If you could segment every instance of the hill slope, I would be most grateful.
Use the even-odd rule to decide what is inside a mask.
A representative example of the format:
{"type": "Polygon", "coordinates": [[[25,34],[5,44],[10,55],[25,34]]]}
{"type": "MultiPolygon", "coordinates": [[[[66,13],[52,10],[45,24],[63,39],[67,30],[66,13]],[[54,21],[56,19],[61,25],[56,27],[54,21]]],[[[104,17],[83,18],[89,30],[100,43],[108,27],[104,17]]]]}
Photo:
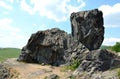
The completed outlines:
{"type": "Polygon", "coordinates": [[[0,48],[0,61],[2,61],[9,58],[17,58],[18,57],[20,53],[20,49],[16,48],[0,48]]]}

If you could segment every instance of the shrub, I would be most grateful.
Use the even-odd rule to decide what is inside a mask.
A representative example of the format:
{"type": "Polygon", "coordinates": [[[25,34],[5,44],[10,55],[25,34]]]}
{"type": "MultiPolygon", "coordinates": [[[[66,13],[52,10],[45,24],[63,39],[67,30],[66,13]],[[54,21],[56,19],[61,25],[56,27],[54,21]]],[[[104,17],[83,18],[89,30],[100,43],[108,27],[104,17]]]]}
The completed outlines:
{"type": "Polygon", "coordinates": [[[75,70],[77,67],[78,69],[78,67],[80,64],[80,60],[78,59],[73,59],[72,63],[70,65],[71,70],[75,70]]]}
{"type": "Polygon", "coordinates": [[[116,43],[112,48],[112,50],[116,52],[120,52],[120,42],[116,42],[116,43]]]}
{"type": "Polygon", "coordinates": [[[79,59],[76,59],[72,60],[71,64],[66,66],[63,66],[61,70],[62,71],[70,70],[75,71],[73,70],[77,69],[80,64],[80,60],[79,59]]]}

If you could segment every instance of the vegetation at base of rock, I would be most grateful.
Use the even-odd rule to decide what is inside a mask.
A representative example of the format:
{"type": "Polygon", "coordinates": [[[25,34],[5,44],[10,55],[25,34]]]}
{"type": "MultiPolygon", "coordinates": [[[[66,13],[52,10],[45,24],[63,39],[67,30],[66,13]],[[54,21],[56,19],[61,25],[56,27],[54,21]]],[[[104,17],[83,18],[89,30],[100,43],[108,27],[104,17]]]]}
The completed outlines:
{"type": "Polygon", "coordinates": [[[69,67],[72,71],[73,70],[77,69],[80,64],[80,60],[78,59],[73,59],[73,60],[69,67]]]}
{"type": "Polygon", "coordinates": [[[77,69],[81,62],[79,62],[81,61],[77,59],[73,59],[72,63],[70,65],[66,66],[65,65],[62,69],[62,71],[70,70],[75,71],[73,70],[77,69]]]}
{"type": "Polygon", "coordinates": [[[75,76],[71,76],[70,79],[76,79],[76,77],[75,76]]]}
{"type": "Polygon", "coordinates": [[[120,42],[116,42],[116,44],[112,47],[112,51],[119,52],[120,52],[120,42]]]}
{"type": "Polygon", "coordinates": [[[12,58],[17,58],[18,57],[20,53],[20,49],[16,48],[1,48],[0,51],[0,61],[7,60],[5,59],[12,58]]]}

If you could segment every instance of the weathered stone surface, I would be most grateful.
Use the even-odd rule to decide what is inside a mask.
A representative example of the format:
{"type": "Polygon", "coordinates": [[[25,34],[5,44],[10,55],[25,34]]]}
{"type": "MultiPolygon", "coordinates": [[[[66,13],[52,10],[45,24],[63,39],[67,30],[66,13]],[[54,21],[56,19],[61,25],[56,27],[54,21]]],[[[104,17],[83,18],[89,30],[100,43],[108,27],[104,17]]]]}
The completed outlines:
{"type": "Polygon", "coordinates": [[[24,48],[23,46],[22,53],[19,58],[18,60],[20,61],[31,62],[36,63],[34,62],[39,63],[41,64],[42,63],[54,65],[60,65],[58,64],[64,63],[64,59],[63,58],[65,52],[66,46],[67,48],[66,44],[66,40],[65,39],[67,35],[67,33],[63,31],[56,28],[52,28],[54,29],[43,31],[39,31],[31,36],[26,46],[24,48]]]}
{"type": "Polygon", "coordinates": [[[114,61],[113,61],[116,57],[116,55],[112,53],[107,51],[108,50],[102,49],[97,49],[99,50],[94,50],[88,53],[86,56],[85,61],[84,59],[78,68],[75,72],[76,73],[83,71],[86,71],[92,73],[96,71],[104,71],[109,69],[114,66],[112,65],[114,61]]]}
{"type": "MultiPolygon", "coordinates": [[[[43,31],[39,31],[36,33],[32,34],[29,40],[28,41],[27,45],[23,47],[21,51],[21,54],[17,60],[32,63],[39,63],[42,65],[37,65],[35,64],[34,66],[29,64],[17,62],[13,62],[10,60],[3,63],[10,69],[16,67],[15,70],[12,75],[11,76],[14,76],[13,74],[18,72],[15,71],[18,70],[22,72],[19,72],[23,74],[20,75],[26,74],[23,76],[17,76],[20,74],[14,75],[16,76],[13,78],[20,77],[17,79],[34,79],[34,77],[36,77],[46,73],[49,72],[51,75],[47,76],[49,75],[47,73],[46,79],[58,79],[59,77],[63,79],[71,78],[82,79],[118,79],[117,73],[113,74],[112,75],[113,72],[109,71],[111,72],[103,73],[107,70],[111,68],[115,68],[120,67],[120,57],[119,57],[112,53],[104,49],[98,49],[101,45],[104,38],[104,32],[103,21],[102,12],[96,9],[95,10],[85,11],[74,13],[71,14],[71,18],[72,34],[67,34],[65,31],[55,28],[48,30],[43,31]],[[71,65],[72,61],[76,59],[82,62],[81,63],[77,69],[76,69],[73,74],[71,70],[70,73],[64,71],[64,76],[66,72],[67,73],[66,77],[63,76],[63,74],[58,74],[60,73],[60,69],[59,71],[58,68],[52,68],[53,70],[49,70],[46,72],[46,65],[44,64],[48,64],[57,66],[63,64],[71,65]],[[111,73],[108,77],[104,74],[108,74],[111,73]],[[45,67],[43,70],[40,70],[40,66],[41,68],[45,67]],[[97,71],[101,71],[102,72],[95,73],[93,73],[97,71]],[[23,69],[27,69],[27,71],[25,70],[23,69]],[[28,71],[29,72],[31,73],[28,74],[28,71]],[[58,69],[56,70],[55,70],[53,69],[58,69]],[[26,75],[27,72],[27,76],[26,75]]],[[[10,75],[8,69],[7,69],[2,65],[0,65],[0,79],[5,79],[10,75]]],[[[12,71],[13,70],[9,71],[12,72],[12,71]]]]}
{"type": "Polygon", "coordinates": [[[81,72],[77,75],[76,74],[76,78],[74,79],[119,79],[118,74],[117,76],[117,71],[115,70],[106,70],[108,71],[98,72],[90,74],[87,72],[83,72],[85,73],[81,72]]]}
{"type": "Polygon", "coordinates": [[[69,47],[65,52],[64,58],[67,64],[68,63],[69,64],[70,63],[74,60],[76,60],[76,59],[80,61],[84,60],[86,57],[87,53],[89,53],[88,47],[87,49],[82,43],[70,40],[73,42],[69,42],[69,47]]]}
{"type": "Polygon", "coordinates": [[[101,45],[103,41],[104,37],[104,33],[103,20],[103,16],[102,12],[97,9],[93,9],[95,10],[86,11],[82,11],[74,13],[72,13],[70,17],[72,29],[72,34],[75,39],[78,40],[90,50],[98,49],[101,45]]]}
{"type": "Polygon", "coordinates": [[[54,65],[59,65],[64,63],[68,63],[71,62],[72,59],[76,59],[76,58],[80,60],[84,60],[84,59],[86,55],[89,51],[89,50],[98,49],[100,46],[104,38],[104,32],[103,21],[102,12],[96,9],[94,10],[86,11],[74,13],[71,14],[71,21],[72,31],[72,35],[65,32],[59,29],[55,28],[54,28],[50,30],[43,31],[39,31],[31,36],[26,46],[22,48],[22,50],[21,55],[20,55],[18,60],[20,61],[31,62],[38,63],[42,63],[54,65]]]}
{"type": "Polygon", "coordinates": [[[0,64],[0,79],[8,79],[10,73],[9,72],[9,71],[4,65],[0,64]]]}
{"type": "Polygon", "coordinates": [[[72,13],[71,16],[72,31],[72,35],[65,32],[59,29],[55,28],[51,29],[52,30],[39,31],[36,33],[32,34],[32,35],[29,40],[26,46],[22,48],[22,50],[21,55],[20,55],[18,60],[21,61],[29,62],[34,63],[40,63],[55,65],[59,65],[65,63],[69,63],[74,59],[79,59],[80,61],[84,60],[87,54],[88,52],[89,54],[89,48],[90,50],[99,48],[103,40],[104,30],[103,23],[102,12],[95,9],[95,10],[79,12],[77,13],[72,13]],[[82,17],[83,16],[85,17],[82,17]]]}
{"type": "MultiPolygon", "coordinates": [[[[103,21],[102,12],[96,9],[94,9],[94,10],[78,12],[76,13],[72,13],[71,16],[72,34],[67,34],[65,31],[55,28],[48,30],[43,31],[39,31],[36,33],[32,34],[26,46],[22,48],[21,55],[20,55],[18,60],[32,63],[48,64],[57,66],[63,64],[67,64],[69,65],[75,59],[76,59],[82,62],[79,67],[76,71],[84,71],[91,72],[100,71],[104,71],[109,69],[114,66],[119,62],[120,62],[118,59],[115,59],[115,55],[114,54],[102,49],[98,49],[100,46],[104,38],[104,32],[103,21]]],[[[116,65],[119,66],[119,65],[120,64],[116,65]]]]}
{"type": "Polygon", "coordinates": [[[59,79],[59,76],[55,74],[52,74],[48,76],[44,79],[59,79]]]}
{"type": "Polygon", "coordinates": [[[86,57],[83,57],[90,51],[81,43],[77,41],[74,41],[74,38],[70,35],[63,31],[56,28],[53,29],[44,31],[40,31],[34,34],[33,33],[29,40],[26,46],[22,48],[22,50],[21,55],[20,55],[18,60],[21,61],[29,62],[32,63],[49,64],[54,65],[58,65],[67,63],[71,63],[72,60],[78,58],[76,59],[82,60],[86,57]]]}

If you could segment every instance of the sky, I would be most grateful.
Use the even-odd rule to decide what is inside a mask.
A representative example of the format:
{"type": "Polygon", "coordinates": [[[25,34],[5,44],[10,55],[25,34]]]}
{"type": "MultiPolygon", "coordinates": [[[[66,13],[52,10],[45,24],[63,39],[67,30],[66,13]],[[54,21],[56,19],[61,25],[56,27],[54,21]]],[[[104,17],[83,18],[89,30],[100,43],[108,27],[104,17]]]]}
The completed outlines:
{"type": "Polygon", "coordinates": [[[71,33],[70,15],[72,12],[76,12],[86,10],[96,9],[97,8],[103,12],[104,21],[105,31],[104,40],[102,45],[113,45],[117,42],[120,42],[120,0],[0,0],[0,47],[10,47],[21,48],[26,45],[29,38],[30,38],[31,34],[36,32],[40,30],[44,30],[53,28],[57,28],[56,27],[66,31],[66,32],[71,33]]]}

